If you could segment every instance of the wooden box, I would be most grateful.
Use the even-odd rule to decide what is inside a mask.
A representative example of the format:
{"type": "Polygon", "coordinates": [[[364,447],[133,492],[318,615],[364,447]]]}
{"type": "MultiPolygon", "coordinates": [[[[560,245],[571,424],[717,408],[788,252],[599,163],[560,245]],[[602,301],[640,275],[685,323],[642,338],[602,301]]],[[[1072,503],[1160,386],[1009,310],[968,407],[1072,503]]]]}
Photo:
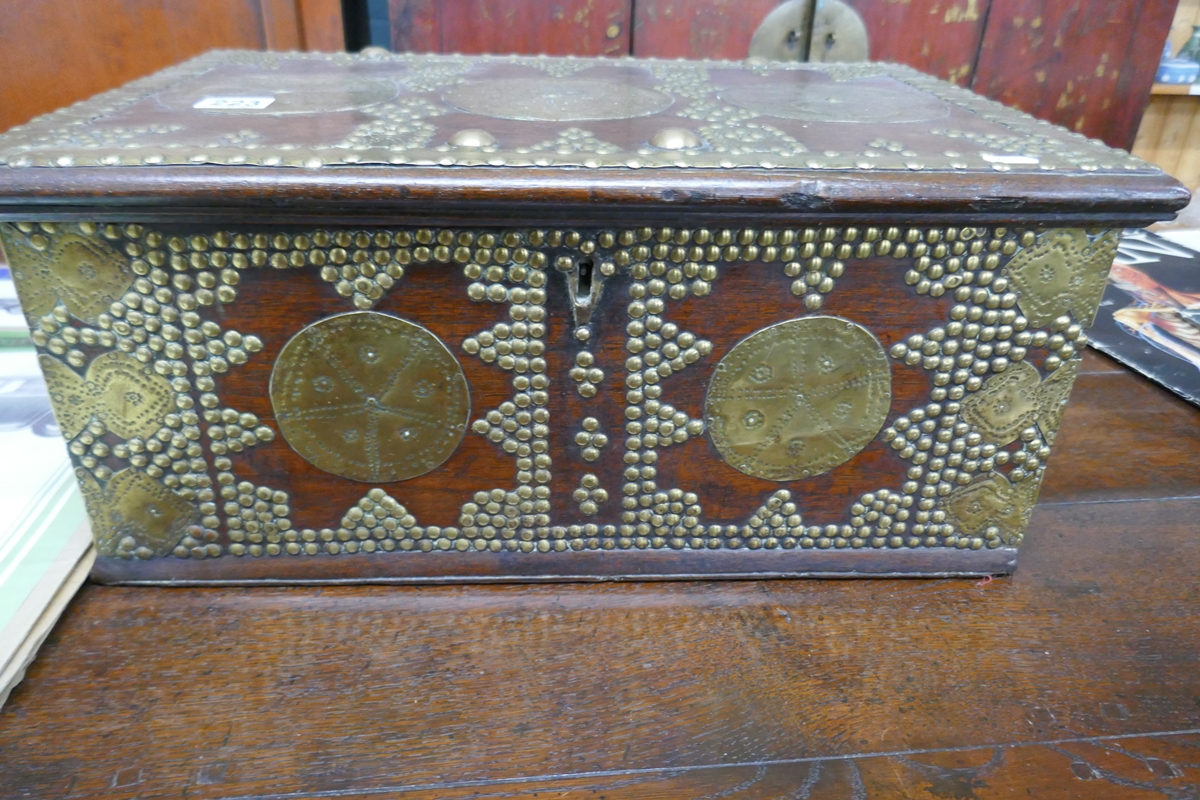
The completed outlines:
{"type": "Polygon", "coordinates": [[[896,65],[214,53],[13,130],[0,142],[0,232],[94,527],[98,580],[124,583],[556,580],[664,577],[1006,573],[1014,566],[1122,227],[1169,218],[1189,197],[1173,179],[1132,157],[896,65]]]}

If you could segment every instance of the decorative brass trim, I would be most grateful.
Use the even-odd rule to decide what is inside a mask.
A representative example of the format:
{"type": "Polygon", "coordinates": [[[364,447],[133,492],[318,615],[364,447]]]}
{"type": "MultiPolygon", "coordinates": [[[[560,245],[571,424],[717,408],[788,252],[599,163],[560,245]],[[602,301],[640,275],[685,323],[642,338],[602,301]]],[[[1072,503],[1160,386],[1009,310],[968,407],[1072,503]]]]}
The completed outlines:
{"type": "MultiPolygon", "coordinates": [[[[789,229],[649,228],[597,230],[386,228],[166,233],[137,224],[0,224],[0,238],[8,252],[124,254],[103,269],[107,308],[85,312],[58,271],[77,269],[79,259],[32,256],[38,268],[17,270],[17,281],[58,415],[105,553],[127,558],[349,554],[382,550],[555,552],[592,549],[995,548],[1020,541],[1086,339],[1082,323],[1095,309],[1023,288],[1048,246],[1068,274],[1095,275],[1116,233],[985,228],[817,227],[789,229]],[[309,501],[250,480],[241,454],[274,441],[276,428],[222,400],[222,375],[245,365],[264,348],[257,336],[224,327],[224,306],[238,302],[240,287],[261,269],[294,270],[295,280],[313,280],[349,310],[374,303],[415,264],[443,264],[462,273],[463,302],[501,305],[508,318],[452,345],[509,376],[513,394],[492,409],[479,411],[470,428],[514,460],[511,486],[478,489],[444,519],[419,521],[379,486],[331,528],[297,529],[291,521],[295,503],[309,501]],[[848,324],[813,315],[861,259],[911,299],[951,297],[944,320],[887,345],[892,370],[919,370],[929,377],[929,400],[909,409],[893,409],[878,438],[905,466],[895,485],[862,492],[841,519],[806,520],[798,485],[749,500],[741,520],[712,520],[694,490],[659,485],[659,467],[674,447],[706,431],[699,397],[672,397],[672,376],[710,362],[713,347],[701,330],[682,330],[672,318],[675,309],[719,292],[726,265],[757,263],[793,279],[779,302],[795,303],[796,325],[848,324]],[[600,391],[612,381],[598,374],[590,327],[575,331],[588,346],[567,356],[572,364],[547,363],[547,265],[584,256],[602,279],[627,275],[624,381],[624,434],[615,452],[594,416],[553,422],[547,408],[553,370],[583,370],[571,381],[600,391]],[[577,521],[551,519],[552,470],[580,468],[577,521]],[[551,436],[573,437],[584,464],[554,467],[549,453],[551,436]],[[602,488],[590,464],[620,457],[624,483],[602,488]],[[1027,311],[1035,297],[1053,297],[1036,324],[1027,311]],[[170,512],[166,524],[145,509],[148,501],[170,512]],[[892,259],[896,270],[880,269],[879,258],[892,259]]],[[[376,311],[354,317],[411,325],[376,311]]]]}
{"type": "Polygon", "coordinates": [[[27,288],[22,297],[23,308],[28,315],[42,316],[49,313],[60,301],[75,318],[94,325],[98,314],[102,313],[127,290],[135,277],[129,267],[126,257],[115,251],[107,241],[83,233],[66,231],[60,234],[56,223],[46,223],[27,237],[17,236],[5,237],[11,243],[6,249],[6,254],[15,278],[24,282],[27,288]]]}
{"type": "Polygon", "coordinates": [[[227,51],[211,53],[18,127],[0,137],[0,166],[57,168],[203,164],[316,169],[349,165],[780,169],[837,171],[1102,172],[1156,174],[1162,171],[1134,157],[902,66],[891,64],[774,63],[394,54],[267,53],[227,51]],[[804,131],[790,122],[855,122],[866,118],[878,126],[893,122],[932,124],[926,144],[896,142],[897,133],[837,150],[814,151],[804,143],[804,131]],[[292,142],[264,120],[330,111],[327,139],[292,142]],[[646,132],[622,144],[602,140],[589,121],[646,117],[646,132]],[[155,109],[176,108],[169,121],[133,126],[122,114],[153,96],[155,109]],[[498,118],[529,121],[535,140],[507,141],[486,121],[498,118]],[[224,91],[234,98],[266,94],[272,103],[195,108],[195,102],[224,91]],[[999,133],[962,130],[947,121],[959,109],[997,125],[999,133]],[[442,130],[440,117],[463,115],[463,108],[480,115],[464,139],[457,129],[442,130]],[[722,91],[721,76],[755,79],[741,90],[722,91]],[[498,65],[513,71],[514,78],[498,78],[476,72],[498,65]],[[360,121],[337,128],[337,114],[352,110],[360,121]],[[207,123],[225,122],[215,133],[207,123]]]}
{"type": "Polygon", "coordinates": [[[1086,325],[1092,325],[1119,242],[1119,231],[1108,231],[1092,240],[1083,230],[1053,230],[1040,235],[1034,245],[1023,250],[1010,261],[1007,268],[1015,288],[1021,295],[1021,308],[1034,326],[1049,326],[1055,318],[1069,313],[1086,325]]]}
{"type": "Polygon", "coordinates": [[[445,91],[441,98],[452,106],[469,113],[504,119],[531,121],[562,122],[617,120],[649,115],[663,111],[672,104],[672,97],[660,92],[616,81],[600,80],[574,80],[567,82],[548,77],[536,78],[501,78],[458,84],[445,91]]]}
{"type": "Polygon", "coordinates": [[[67,365],[48,355],[40,355],[39,360],[62,432],[68,439],[76,437],[93,418],[122,439],[150,436],[159,429],[167,415],[175,408],[171,385],[166,379],[128,355],[114,350],[102,354],[93,359],[87,369],[86,377],[82,377],[67,365]]]}

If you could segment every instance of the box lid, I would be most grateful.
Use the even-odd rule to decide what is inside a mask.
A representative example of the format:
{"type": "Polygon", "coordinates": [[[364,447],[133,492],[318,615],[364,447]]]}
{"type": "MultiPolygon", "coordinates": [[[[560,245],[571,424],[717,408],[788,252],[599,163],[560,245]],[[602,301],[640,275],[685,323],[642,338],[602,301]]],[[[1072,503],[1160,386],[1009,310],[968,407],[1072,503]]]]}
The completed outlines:
{"type": "Polygon", "coordinates": [[[181,213],[226,218],[254,210],[262,217],[290,218],[333,213],[359,217],[438,212],[449,215],[533,213],[585,217],[626,216],[670,205],[672,213],[796,217],[841,215],[1005,221],[1052,215],[1055,222],[1142,222],[1170,217],[1189,197],[1179,184],[1142,160],[901,66],[886,64],[817,64],[486,56],[306,54],[217,51],[12,129],[0,138],[0,217],[133,213],[144,220],[181,213]]]}

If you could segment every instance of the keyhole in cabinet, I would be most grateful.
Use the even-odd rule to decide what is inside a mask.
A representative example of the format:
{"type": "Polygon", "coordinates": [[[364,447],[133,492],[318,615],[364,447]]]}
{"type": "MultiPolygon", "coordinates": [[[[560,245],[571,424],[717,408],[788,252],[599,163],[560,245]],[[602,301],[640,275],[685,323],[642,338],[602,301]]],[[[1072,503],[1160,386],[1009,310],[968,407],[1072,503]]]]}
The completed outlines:
{"type": "Polygon", "coordinates": [[[578,263],[577,283],[579,295],[590,297],[591,293],[594,263],[591,258],[583,258],[578,263]]]}
{"type": "Polygon", "coordinates": [[[577,327],[587,325],[598,302],[603,286],[603,278],[597,279],[594,274],[595,264],[591,257],[583,257],[574,263],[567,277],[567,284],[572,303],[574,319],[577,327]]]}

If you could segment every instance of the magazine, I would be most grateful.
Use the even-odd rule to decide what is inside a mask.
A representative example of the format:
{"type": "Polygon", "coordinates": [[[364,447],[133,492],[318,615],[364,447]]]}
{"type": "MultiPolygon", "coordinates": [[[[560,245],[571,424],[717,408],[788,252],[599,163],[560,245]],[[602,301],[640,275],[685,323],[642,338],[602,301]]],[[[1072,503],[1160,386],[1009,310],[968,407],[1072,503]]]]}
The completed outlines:
{"type": "Polygon", "coordinates": [[[1200,405],[1200,230],[1182,229],[1156,233],[1143,230],[1127,230],[1122,239],[1094,325],[1088,333],[1092,346],[1136,370],[1195,404],[1200,405]]]}

